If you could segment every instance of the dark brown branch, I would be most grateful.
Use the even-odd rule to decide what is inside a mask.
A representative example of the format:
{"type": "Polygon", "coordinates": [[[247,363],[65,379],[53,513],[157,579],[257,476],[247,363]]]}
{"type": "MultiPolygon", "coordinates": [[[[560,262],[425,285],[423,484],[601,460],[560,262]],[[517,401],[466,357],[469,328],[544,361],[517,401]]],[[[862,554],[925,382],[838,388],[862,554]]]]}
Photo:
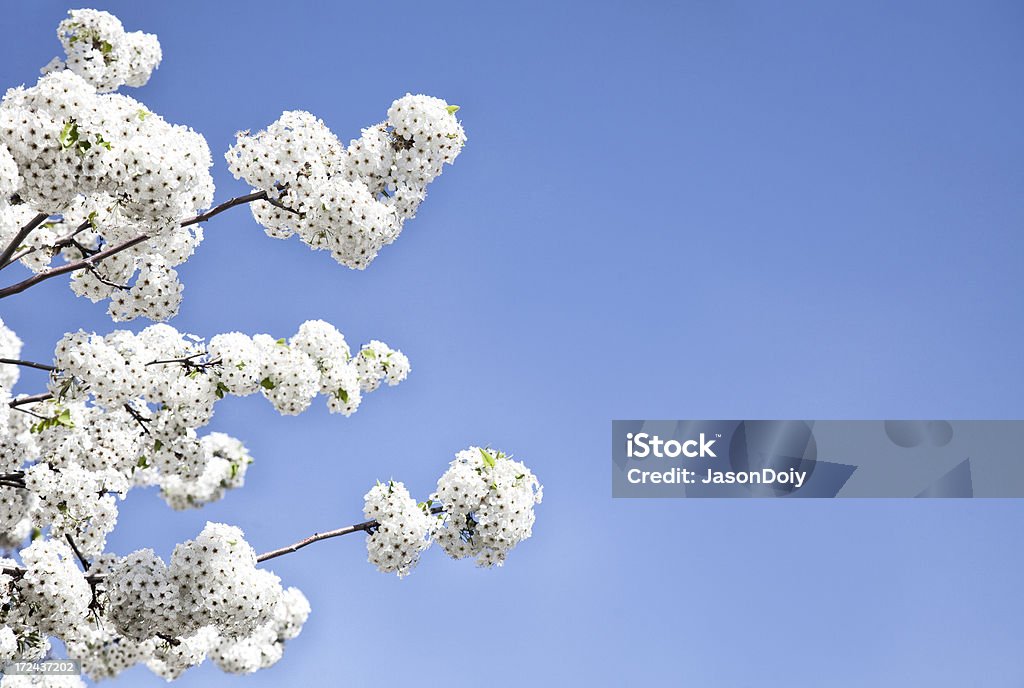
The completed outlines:
{"type": "Polygon", "coordinates": [[[190,363],[192,359],[194,359],[206,355],[207,351],[192,354],[184,357],[171,359],[156,360],[148,362],[144,365],[170,364],[177,363],[190,363]]]}
{"type": "Polygon", "coordinates": [[[73,552],[77,558],[84,571],[88,571],[91,565],[90,563],[82,553],[70,533],[66,533],[66,539],[73,552]]]}
{"type": "Polygon", "coordinates": [[[0,358],[0,364],[8,364],[48,371],[52,371],[56,368],[52,366],[36,362],[18,359],[0,358]]]}
{"type": "Polygon", "coordinates": [[[107,286],[121,290],[131,290],[130,286],[113,281],[106,278],[101,275],[95,265],[91,264],[87,268],[96,280],[107,286]]]}
{"type": "Polygon", "coordinates": [[[140,427],[146,435],[151,435],[151,432],[147,424],[151,419],[143,417],[141,413],[134,408],[130,403],[125,403],[123,406],[124,408],[140,427]]]}
{"type": "MultiPolygon", "coordinates": [[[[76,261],[38,273],[16,284],[0,289],[0,299],[20,293],[37,284],[57,276],[82,269],[87,269],[99,262],[109,257],[117,254],[149,239],[150,235],[143,233],[121,243],[107,248],[80,260],[76,261]]],[[[185,227],[205,221],[233,207],[259,200],[267,200],[267,195],[265,191],[258,191],[232,199],[221,204],[204,213],[182,222],[180,226],[185,227]]]]}
{"type": "Polygon", "coordinates": [[[16,252],[18,248],[29,235],[33,231],[50,216],[46,213],[39,213],[28,222],[25,226],[20,229],[0,255],[0,269],[6,266],[12,255],[16,252]]]}
{"type": "Polygon", "coordinates": [[[200,214],[193,218],[182,222],[180,226],[185,227],[203,222],[211,218],[216,215],[236,206],[260,200],[267,200],[267,195],[265,191],[258,191],[252,193],[237,197],[221,204],[204,213],[200,214]]]}
{"type": "Polygon", "coordinates": [[[25,404],[45,401],[53,398],[52,393],[47,392],[15,399],[8,403],[10,407],[17,407],[25,404]]]}
{"type": "MultiPolygon", "coordinates": [[[[257,562],[262,562],[294,552],[316,542],[357,532],[371,532],[379,526],[378,520],[371,520],[330,531],[318,533],[285,547],[270,551],[257,556],[257,562]]],[[[443,506],[436,506],[431,509],[431,514],[440,514],[443,510],[443,506]]]]}

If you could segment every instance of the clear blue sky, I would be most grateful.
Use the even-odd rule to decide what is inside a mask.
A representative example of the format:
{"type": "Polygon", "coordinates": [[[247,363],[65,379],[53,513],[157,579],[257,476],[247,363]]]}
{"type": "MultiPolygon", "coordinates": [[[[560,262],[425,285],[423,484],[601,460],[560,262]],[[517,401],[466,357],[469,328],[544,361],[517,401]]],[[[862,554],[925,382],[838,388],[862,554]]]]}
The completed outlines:
{"type": "MultiPolygon", "coordinates": [[[[491,443],[527,460],[547,486],[534,534],[499,571],[480,571],[435,552],[404,582],[375,572],[358,537],[323,543],[275,562],[273,570],[308,594],[315,612],[274,669],[238,680],[208,666],[185,676],[182,686],[438,685],[951,686],[1017,687],[1024,683],[1021,501],[612,501],[608,441],[612,418],[1021,418],[1024,182],[1024,5],[1012,2],[757,2],[289,3],[260,2],[97,2],[134,28],[159,34],[165,62],[137,97],[170,120],[189,124],[205,134],[216,156],[219,199],[248,190],[229,176],[221,159],[236,130],[263,127],[286,109],[308,109],[347,141],[407,91],[435,94],[459,104],[470,142],[458,163],[435,182],[419,216],[366,272],[351,272],[300,245],[267,239],[244,210],[212,221],[200,251],[182,271],[186,298],[174,326],[205,335],[231,330],[289,335],[306,318],[327,318],[356,343],[379,337],[409,354],[414,372],[405,385],[373,394],[351,420],[317,409],[298,418],[281,418],[259,397],[222,403],[211,428],[242,436],[257,458],[245,488],[202,512],[173,514],[151,493],[131,494],[111,547],[122,553],[151,544],[164,555],[211,519],[238,524],[259,551],[359,519],[363,494],[376,478],[396,477],[426,495],[453,452],[471,443],[491,443]]],[[[56,280],[2,303],[1,316],[27,341],[27,356],[44,360],[66,328],[111,329],[105,314],[56,280]]],[[[49,0],[5,2],[0,84],[23,83],[60,50],[53,31],[67,7],[49,0]]],[[[137,669],[122,681],[133,686],[163,685],[137,669]]]]}

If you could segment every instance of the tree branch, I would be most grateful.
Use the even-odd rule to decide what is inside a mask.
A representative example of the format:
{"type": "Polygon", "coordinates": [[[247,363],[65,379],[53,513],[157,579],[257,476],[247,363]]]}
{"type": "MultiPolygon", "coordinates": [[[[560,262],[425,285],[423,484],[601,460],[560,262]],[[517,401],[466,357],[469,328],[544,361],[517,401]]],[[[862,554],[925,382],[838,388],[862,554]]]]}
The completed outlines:
{"type": "Polygon", "coordinates": [[[18,359],[0,358],[0,364],[8,364],[22,366],[47,371],[52,371],[56,369],[52,366],[31,361],[18,359]]]}
{"type": "Polygon", "coordinates": [[[25,404],[45,401],[53,398],[52,393],[47,392],[15,399],[8,403],[10,407],[17,407],[25,404]]]}
{"type": "Polygon", "coordinates": [[[66,539],[73,552],[79,561],[79,562],[82,567],[83,571],[87,571],[91,565],[87,558],[82,554],[75,541],[70,533],[66,533],[66,539]]]}
{"type": "MultiPolygon", "coordinates": [[[[0,299],[22,292],[39,283],[57,276],[82,269],[87,269],[99,262],[147,240],[152,237],[148,234],[143,233],[121,243],[105,249],[83,259],[76,261],[38,273],[16,284],[0,289],[0,299]]],[[[185,227],[205,221],[231,208],[256,201],[269,199],[265,191],[259,191],[234,198],[190,219],[181,222],[180,226],[185,227]]]]}
{"type": "Polygon", "coordinates": [[[216,215],[236,206],[260,200],[267,200],[268,197],[266,191],[258,191],[231,199],[219,205],[204,213],[198,215],[191,219],[182,222],[180,226],[185,227],[203,222],[211,218],[216,215]]]}
{"type": "Polygon", "coordinates": [[[0,255],[0,269],[6,266],[11,257],[22,243],[29,235],[33,231],[50,216],[46,213],[39,213],[23,227],[18,232],[0,255]]]}

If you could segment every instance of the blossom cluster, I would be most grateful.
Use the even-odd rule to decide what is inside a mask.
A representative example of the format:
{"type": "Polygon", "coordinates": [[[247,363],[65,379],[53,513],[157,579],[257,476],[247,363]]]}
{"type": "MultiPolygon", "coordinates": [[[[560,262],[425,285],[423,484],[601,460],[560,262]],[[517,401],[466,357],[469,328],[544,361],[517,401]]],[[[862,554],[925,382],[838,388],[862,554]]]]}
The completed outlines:
{"type": "MultiPolygon", "coordinates": [[[[6,427],[10,410],[8,405],[11,399],[11,391],[20,377],[20,369],[16,366],[0,366],[0,427],[6,427]]],[[[22,347],[22,342],[15,332],[5,325],[4,321],[0,317],[0,358],[19,359],[22,347]]],[[[4,433],[0,430],[0,443],[4,433]]]]}
{"type": "MultiPolygon", "coordinates": [[[[353,353],[341,333],[325,321],[306,321],[290,339],[229,333],[215,336],[208,342],[164,324],[151,325],[137,334],[121,330],[103,336],[82,332],[69,333],[56,345],[49,387],[51,398],[32,404],[32,414],[10,413],[0,429],[0,469],[8,473],[24,469],[24,480],[36,499],[27,505],[14,490],[0,486],[5,498],[0,503],[0,530],[23,530],[25,517],[35,526],[49,526],[57,536],[73,535],[86,553],[100,553],[117,517],[116,499],[134,486],[157,485],[163,498],[175,509],[195,508],[220,499],[227,490],[242,486],[251,457],[241,442],[221,432],[199,437],[197,431],[210,422],[218,400],[261,392],[282,415],[295,415],[307,409],[318,394],[326,397],[328,410],[350,416],[360,405],[364,394],[378,388],[382,381],[395,386],[409,375],[409,361],[401,352],[375,340],[353,353]]],[[[0,336],[16,354],[16,336],[0,336]]],[[[3,373],[16,366],[2,365],[3,373]]]]}
{"type": "Polygon", "coordinates": [[[183,290],[174,268],[189,258],[202,238],[201,227],[181,227],[179,223],[211,205],[214,187],[209,170],[213,160],[204,137],[189,128],[171,124],[129,96],[98,93],[94,86],[69,68],[44,75],[33,87],[9,89],[0,104],[0,244],[6,246],[33,217],[42,213],[49,218],[19,243],[15,257],[36,273],[50,269],[57,254],[70,261],[89,258],[108,248],[142,237],[137,244],[73,273],[72,290],[94,301],[110,299],[109,314],[116,320],[129,320],[142,315],[154,320],[164,320],[176,314],[183,290]]]}
{"type": "MultiPolygon", "coordinates": [[[[191,256],[204,236],[197,219],[213,202],[214,186],[209,170],[213,162],[205,138],[188,127],[170,124],[137,100],[114,91],[122,85],[142,86],[162,59],[158,40],[152,34],[126,32],[116,16],[97,10],[73,10],[57,29],[66,57],[52,61],[34,86],[9,89],[0,104],[0,246],[6,246],[40,213],[47,219],[17,243],[15,258],[37,274],[52,269],[57,255],[68,261],[90,260],[88,267],[72,271],[72,291],[95,302],[109,299],[108,313],[117,322],[143,317],[160,322],[176,315],[184,292],[176,268],[191,256]]],[[[393,103],[384,122],[368,128],[346,148],[321,120],[306,112],[290,111],[257,135],[242,131],[226,155],[231,172],[268,196],[250,206],[255,217],[271,237],[283,238],[297,234],[314,249],[329,250],[338,261],[352,268],[365,268],[383,246],[394,241],[406,220],[414,216],[429,183],[458,155],[467,139],[453,107],[440,99],[422,95],[407,95],[393,103]]]]}
{"type": "Polygon", "coordinates": [[[435,97],[408,94],[392,103],[386,121],[363,130],[361,136],[346,147],[322,120],[305,111],[288,111],[265,129],[255,133],[241,132],[225,157],[234,176],[267,193],[271,200],[252,204],[252,213],[270,237],[285,238],[295,235],[314,250],[328,250],[337,262],[355,269],[367,268],[382,247],[396,240],[406,219],[413,218],[430,182],[440,174],[445,163],[453,163],[467,140],[462,126],[454,114],[459,108],[435,97]]]}
{"type": "Polygon", "coordinates": [[[542,501],[542,488],[536,476],[521,462],[502,452],[478,447],[471,447],[458,453],[438,482],[432,499],[443,503],[445,517],[442,528],[435,532],[435,539],[452,558],[475,557],[479,566],[501,566],[509,552],[520,542],[531,536],[535,518],[534,505],[542,501]]]}
{"type": "MultiPolygon", "coordinates": [[[[36,639],[51,636],[60,638],[93,679],[112,677],[140,662],[169,680],[210,656],[224,671],[247,674],[275,663],[282,655],[284,643],[298,635],[310,612],[308,601],[297,588],[284,588],[275,574],[257,567],[257,556],[238,528],[209,522],[196,538],[176,546],[169,565],[150,550],[140,550],[123,557],[103,555],[84,571],[79,568],[70,547],[57,539],[38,539],[19,552],[24,568],[16,580],[8,573],[0,581],[0,660],[42,657],[49,645],[36,639]]],[[[3,560],[5,568],[14,564],[3,560]]]]}
{"type": "Polygon", "coordinates": [[[383,572],[395,572],[400,577],[406,576],[419,561],[420,553],[430,545],[429,537],[436,519],[431,516],[429,508],[425,503],[418,504],[411,496],[404,484],[400,482],[390,481],[385,484],[379,482],[365,495],[364,516],[377,522],[377,526],[367,537],[368,560],[383,572]]]}
{"type": "Polygon", "coordinates": [[[365,496],[364,514],[378,523],[367,537],[368,560],[381,571],[405,577],[419,561],[421,553],[435,540],[452,559],[475,557],[479,567],[501,566],[509,552],[520,542],[530,537],[535,517],[534,506],[542,501],[542,488],[536,476],[521,462],[503,452],[474,446],[459,452],[438,481],[436,492],[425,502],[417,503],[410,495],[405,485],[399,482],[378,483],[365,496]]]}
{"type": "Polygon", "coordinates": [[[163,55],[156,35],[139,32],[126,32],[120,20],[115,16],[106,12],[89,9],[70,10],[68,17],[59,24],[57,34],[65,53],[65,60],[55,59],[43,70],[47,72],[66,68],[85,79],[101,93],[114,91],[122,85],[141,87],[147,83],[153,71],[159,64],[163,55]]]}

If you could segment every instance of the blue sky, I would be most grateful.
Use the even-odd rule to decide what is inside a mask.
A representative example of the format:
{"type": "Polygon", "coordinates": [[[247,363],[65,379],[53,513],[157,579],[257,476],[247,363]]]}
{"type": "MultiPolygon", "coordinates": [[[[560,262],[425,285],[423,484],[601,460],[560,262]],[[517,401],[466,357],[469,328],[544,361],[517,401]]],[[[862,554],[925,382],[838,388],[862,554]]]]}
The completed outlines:
{"type": "MultiPolygon", "coordinates": [[[[455,166],[434,183],[419,215],[366,272],[352,272],[296,243],[267,239],[245,210],[215,219],[198,254],[180,271],[187,290],[175,327],[207,336],[230,329],[288,336],[307,318],[329,319],[355,343],[380,338],[410,355],[414,372],[404,385],[374,394],[350,420],[317,409],[297,418],[281,418],[260,398],[223,402],[211,427],[244,438],[256,458],[245,488],[199,513],[171,513],[153,493],[132,493],[110,546],[119,553],[150,545],[165,555],[210,519],[240,525],[259,551],[359,519],[363,494],[376,478],[395,477],[425,496],[456,449],[487,442],[523,458],[546,484],[535,533],[499,571],[480,571],[435,552],[404,582],[374,571],[357,537],[325,542],[274,562],[273,570],[310,596],[314,615],[277,667],[240,679],[207,667],[186,674],[181,686],[349,685],[525,685],[864,686],[1019,686],[1024,681],[1021,501],[611,500],[608,440],[612,418],[1021,418],[1022,287],[1024,6],[1011,2],[754,2],[275,3],[259,2],[95,2],[135,28],[159,34],[165,61],[146,88],[129,92],[168,119],[205,133],[215,156],[219,200],[248,191],[227,173],[222,156],[237,129],[264,127],[286,109],[309,109],[346,140],[384,117],[389,102],[411,90],[459,103],[470,142],[455,166]]],[[[112,330],[104,312],[54,281],[3,302],[0,314],[26,341],[26,356],[45,360],[65,329],[112,330]]],[[[5,3],[0,61],[2,85],[28,82],[59,49],[53,30],[68,7],[49,0],[5,3]]],[[[122,681],[136,687],[163,683],[136,669],[122,681]]]]}

